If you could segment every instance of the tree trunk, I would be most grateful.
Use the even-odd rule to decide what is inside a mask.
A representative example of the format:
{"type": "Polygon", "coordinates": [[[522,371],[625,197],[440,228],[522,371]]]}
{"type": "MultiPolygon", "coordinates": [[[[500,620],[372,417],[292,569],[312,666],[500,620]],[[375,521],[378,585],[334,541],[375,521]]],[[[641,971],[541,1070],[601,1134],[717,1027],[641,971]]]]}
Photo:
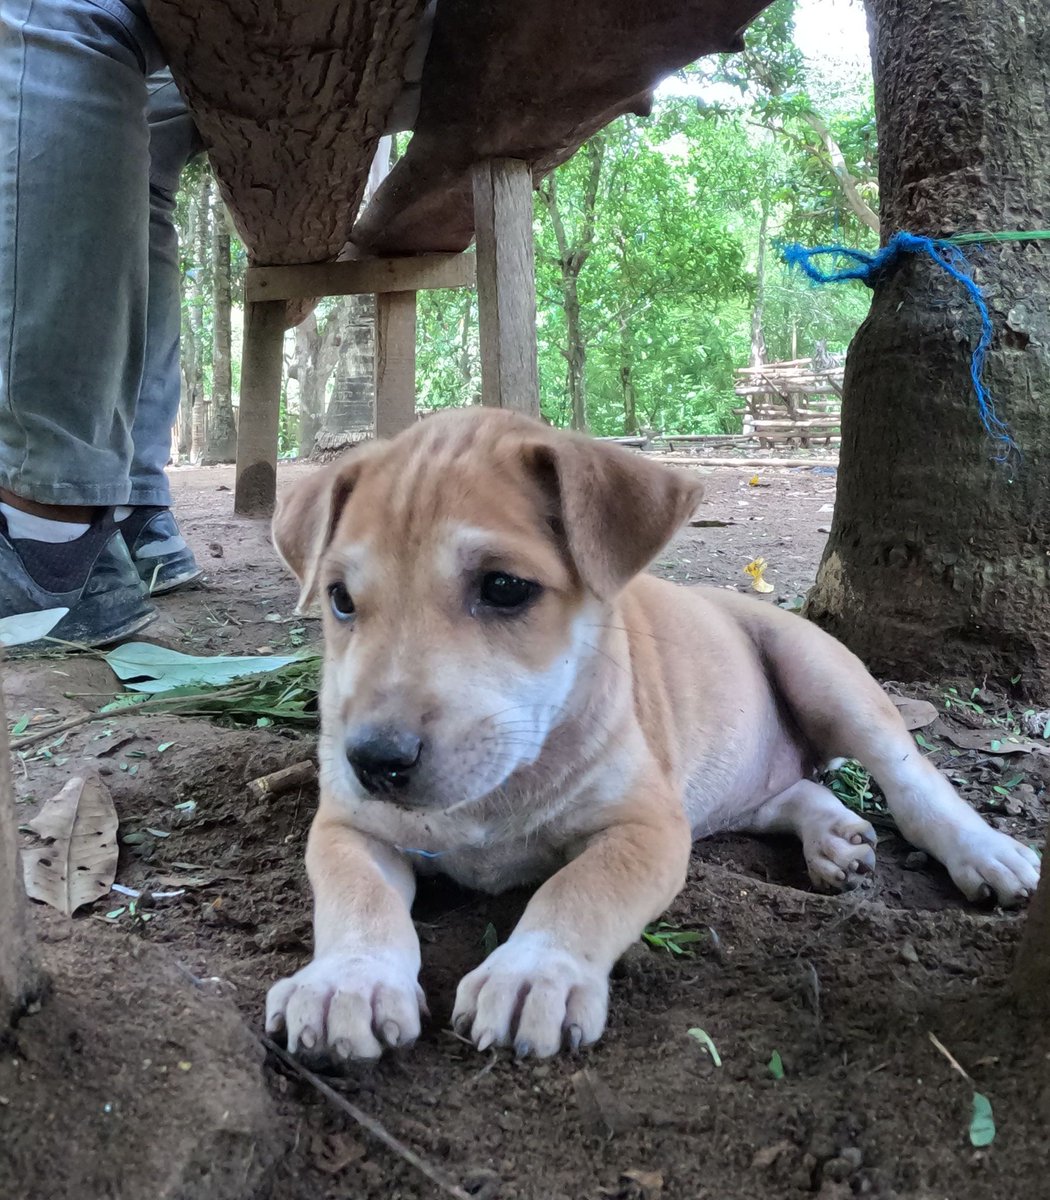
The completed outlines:
{"type": "Polygon", "coordinates": [[[473,316],[476,300],[475,291],[466,289],[463,296],[463,310],[460,325],[460,340],[458,360],[458,366],[463,385],[463,395],[468,398],[467,403],[481,403],[480,387],[476,383],[476,373],[474,369],[472,357],[472,340],[473,316]]]}
{"type": "Polygon", "coordinates": [[[188,458],[190,446],[190,433],[192,409],[190,376],[192,369],[191,360],[194,350],[185,334],[188,324],[184,309],[182,320],[182,333],[180,337],[180,402],[173,433],[173,462],[180,463],[188,458]]]}
{"type": "Polygon", "coordinates": [[[322,427],[315,440],[314,453],[327,456],[369,436],[374,436],[375,423],[374,404],[374,365],[375,299],[369,295],[349,297],[341,348],[342,352],[331,397],[322,427]]]}
{"type": "Polygon", "coordinates": [[[328,383],[339,359],[346,318],[347,300],[341,300],[331,309],[321,325],[315,311],[295,328],[295,358],[289,369],[289,377],[297,380],[299,387],[299,457],[308,457],[312,452],[325,418],[325,402],[328,383]]]}
{"type": "Polygon", "coordinates": [[[880,227],[879,218],[864,199],[860,192],[857,182],[850,173],[841,149],[832,136],[829,127],[822,117],[811,110],[802,114],[802,118],[819,137],[825,156],[825,161],[827,168],[836,180],[850,208],[861,223],[877,233],[880,227]]]}
{"type": "Polygon", "coordinates": [[[22,883],[22,872],[16,833],[14,802],[9,771],[9,753],[6,716],[0,695],[0,1041],[4,1031],[40,989],[42,980],[34,965],[26,922],[26,903],[22,883]]]}
{"type": "Polygon", "coordinates": [[[235,462],[236,457],[236,427],[232,403],[231,266],[231,242],[229,228],[221,199],[216,195],[212,213],[212,339],[212,394],[202,463],[206,465],[235,462]]]}
{"type": "Polygon", "coordinates": [[[205,392],[205,357],[206,325],[205,318],[207,265],[210,247],[209,226],[209,213],[211,182],[210,176],[205,172],[201,177],[195,202],[193,216],[195,269],[191,279],[190,297],[187,307],[187,320],[193,352],[192,356],[193,372],[187,372],[190,410],[190,438],[189,455],[191,463],[199,463],[203,455],[205,438],[207,403],[205,392]]]}
{"type": "Polygon", "coordinates": [[[586,396],[586,347],[582,328],[581,313],[575,274],[566,274],[562,281],[566,324],[567,344],[565,355],[567,362],[567,382],[570,401],[571,425],[574,430],[586,431],[588,427],[586,396]]]}
{"type": "Polygon", "coordinates": [[[564,216],[559,205],[556,173],[550,175],[540,189],[540,195],[548,212],[558,249],[558,263],[566,330],[566,346],[563,351],[567,365],[567,389],[569,393],[572,429],[583,431],[588,429],[586,399],[586,366],[587,348],[582,323],[578,289],[580,274],[592,252],[595,238],[597,200],[604,159],[605,139],[597,134],[583,148],[588,167],[578,226],[573,237],[569,236],[564,216]]]}
{"type": "Polygon", "coordinates": [[[764,314],[766,257],[768,234],[769,208],[767,199],[763,195],[758,240],[756,270],[756,285],[751,317],[749,364],[753,367],[761,366],[766,360],[766,348],[763,325],[764,314]]]}
{"type": "MultiPolygon", "coordinates": [[[[1050,1030],[1050,872],[1047,868],[1045,853],[1042,878],[1026,919],[1012,981],[1014,994],[1021,1008],[1033,1018],[1034,1027],[1046,1036],[1050,1030]]],[[[1050,846],[1050,827],[1044,844],[1050,846]]]]}
{"type": "MultiPolygon", "coordinates": [[[[961,288],[924,257],[911,258],[876,282],[871,312],[852,342],[846,369],[839,492],[830,538],[806,612],[860,655],[876,672],[898,679],[959,677],[991,680],[1033,694],[1050,694],[1050,256],[1048,243],[1007,242],[969,254],[987,301],[995,331],[984,377],[1023,455],[1019,461],[995,463],[997,447],[982,430],[969,374],[970,351],[978,332],[977,315],[961,288]]],[[[1050,217],[1049,67],[1037,31],[1045,24],[1044,0],[870,0],[880,154],[880,188],[884,237],[900,229],[935,236],[967,231],[1045,228],[1050,217]]]]}
{"type": "Polygon", "coordinates": [[[624,434],[629,436],[639,433],[637,413],[637,396],[633,378],[633,350],[629,320],[626,314],[621,313],[619,320],[619,338],[620,360],[619,373],[624,413],[624,434]]]}
{"type": "Polygon", "coordinates": [[[321,337],[315,310],[295,327],[295,357],[288,370],[288,378],[297,380],[299,395],[299,457],[308,457],[312,451],[317,434],[323,422],[325,405],[325,392],[323,383],[319,386],[319,374],[315,368],[320,346],[321,337]]]}

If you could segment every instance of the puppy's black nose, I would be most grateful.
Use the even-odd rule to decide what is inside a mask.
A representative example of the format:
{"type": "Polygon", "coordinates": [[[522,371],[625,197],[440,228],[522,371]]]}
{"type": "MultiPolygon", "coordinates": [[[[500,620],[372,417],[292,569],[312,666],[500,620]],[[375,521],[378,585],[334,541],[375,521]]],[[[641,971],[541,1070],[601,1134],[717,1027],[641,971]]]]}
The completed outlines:
{"type": "Polygon", "coordinates": [[[402,789],[408,785],[412,773],[419,763],[422,750],[422,739],[413,732],[394,728],[369,726],[360,729],[348,737],[346,751],[349,762],[357,778],[369,793],[390,792],[402,789]]]}

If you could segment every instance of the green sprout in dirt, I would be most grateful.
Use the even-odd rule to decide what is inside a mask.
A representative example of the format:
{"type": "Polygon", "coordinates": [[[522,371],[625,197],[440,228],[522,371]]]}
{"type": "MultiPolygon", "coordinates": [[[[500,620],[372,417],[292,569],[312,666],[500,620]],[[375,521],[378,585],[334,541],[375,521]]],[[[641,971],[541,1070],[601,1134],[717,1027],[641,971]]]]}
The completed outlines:
{"type": "Polygon", "coordinates": [[[642,935],[643,940],[652,948],[662,950],[673,956],[694,957],[695,951],[690,947],[703,940],[704,934],[698,931],[677,928],[666,922],[660,922],[646,928],[642,935]]]}

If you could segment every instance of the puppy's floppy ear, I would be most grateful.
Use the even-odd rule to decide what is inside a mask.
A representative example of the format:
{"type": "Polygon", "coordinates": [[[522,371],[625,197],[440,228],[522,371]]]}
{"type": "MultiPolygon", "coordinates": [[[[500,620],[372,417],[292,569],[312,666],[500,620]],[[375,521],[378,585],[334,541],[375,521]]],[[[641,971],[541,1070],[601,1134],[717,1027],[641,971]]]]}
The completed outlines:
{"type": "Polygon", "coordinates": [[[335,527],[364,464],[375,456],[380,443],[370,443],[351,449],[335,461],[294,484],[278,501],[272,524],[272,538],[279,557],[300,582],[301,589],[296,611],[303,614],[316,602],[320,561],[332,538],[335,527]]]}
{"type": "Polygon", "coordinates": [[[632,451],[580,435],[554,434],[547,440],[526,446],[526,460],[552,502],[552,524],[559,525],[569,554],[584,584],[601,599],[610,599],[635,575],[643,570],[693,512],[703,496],[701,483],[689,474],[653,462],[632,451]]]}

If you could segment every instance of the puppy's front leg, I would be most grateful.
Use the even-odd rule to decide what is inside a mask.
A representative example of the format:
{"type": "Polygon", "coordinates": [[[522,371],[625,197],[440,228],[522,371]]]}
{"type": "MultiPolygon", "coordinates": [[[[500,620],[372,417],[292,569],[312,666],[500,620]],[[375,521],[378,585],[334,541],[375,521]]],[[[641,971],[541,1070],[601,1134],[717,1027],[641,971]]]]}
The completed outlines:
{"type": "MultiPolygon", "coordinates": [[[[617,958],[669,904],[684,884],[691,843],[689,827],[677,802],[668,794],[666,804],[640,818],[627,808],[617,821],[591,836],[581,854],[538,889],[509,940],[462,980],[457,992],[453,1023],[458,1031],[467,1032],[478,1048],[513,1044],[518,1055],[552,1056],[566,1043],[571,1049],[596,1041],[603,1031],[607,1015],[609,973],[617,958]]],[[[652,808],[651,792],[642,808],[652,808]]]]}
{"type": "Polygon", "coordinates": [[[324,798],[308,838],[306,864],[315,899],[314,918],[315,957],[305,968],[272,986],[266,1002],[266,1031],[287,1030],[288,1049],[338,1059],[375,1059],[387,1048],[410,1044],[418,1037],[425,1000],[417,981],[420,965],[420,948],[410,913],[415,887],[414,873],[395,850],[355,830],[326,811],[324,798]]]}

